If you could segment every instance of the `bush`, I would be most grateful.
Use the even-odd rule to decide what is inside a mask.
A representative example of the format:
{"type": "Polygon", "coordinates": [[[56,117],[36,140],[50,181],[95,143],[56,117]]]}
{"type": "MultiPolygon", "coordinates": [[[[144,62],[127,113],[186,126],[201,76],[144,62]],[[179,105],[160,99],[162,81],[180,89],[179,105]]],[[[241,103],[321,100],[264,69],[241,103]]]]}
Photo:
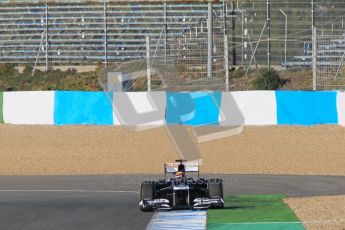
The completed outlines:
{"type": "Polygon", "coordinates": [[[241,78],[245,76],[245,72],[243,68],[244,67],[240,67],[236,69],[234,68],[233,67],[230,71],[230,74],[229,75],[230,79],[234,79],[241,78]]]}
{"type": "Polygon", "coordinates": [[[24,66],[23,74],[26,76],[28,76],[32,75],[33,69],[33,67],[31,65],[27,64],[24,66]]]}
{"type": "Polygon", "coordinates": [[[254,89],[257,90],[275,90],[282,86],[285,82],[280,77],[278,72],[273,69],[264,68],[260,70],[259,69],[258,75],[257,75],[255,80],[252,83],[254,89]]]}
{"type": "Polygon", "coordinates": [[[26,65],[22,74],[15,69],[15,65],[6,63],[7,64],[0,65],[0,91],[7,91],[40,90],[81,90],[88,91],[90,90],[95,91],[102,90],[101,86],[98,83],[98,77],[95,72],[79,73],[74,69],[68,69],[67,71],[55,70],[44,71],[36,70],[34,76],[32,76],[32,68],[30,65],[26,65]]]}
{"type": "Polygon", "coordinates": [[[3,64],[3,65],[0,70],[1,75],[12,76],[16,75],[17,74],[17,70],[15,69],[15,65],[11,63],[7,63],[3,64]]]}

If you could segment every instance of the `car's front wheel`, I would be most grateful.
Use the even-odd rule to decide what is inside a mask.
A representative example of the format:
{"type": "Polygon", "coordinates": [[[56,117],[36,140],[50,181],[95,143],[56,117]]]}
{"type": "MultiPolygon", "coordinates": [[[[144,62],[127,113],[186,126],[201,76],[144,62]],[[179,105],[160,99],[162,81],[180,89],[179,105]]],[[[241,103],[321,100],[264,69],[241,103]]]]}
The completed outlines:
{"type": "Polygon", "coordinates": [[[208,181],[208,185],[209,197],[212,198],[223,198],[223,183],[222,179],[211,179],[208,181]]]}
{"type": "MultiPolygon", "coordinates": [[[[152,200],[154,199],[154,193],[155,183],[152,181],[146,181],[142,183],[140,187],[140,201],[144,201],[145,199],[152,200]]],[[[152,207],[141,207],[141,210],[144,211],[153,211],[152,207]]]]}

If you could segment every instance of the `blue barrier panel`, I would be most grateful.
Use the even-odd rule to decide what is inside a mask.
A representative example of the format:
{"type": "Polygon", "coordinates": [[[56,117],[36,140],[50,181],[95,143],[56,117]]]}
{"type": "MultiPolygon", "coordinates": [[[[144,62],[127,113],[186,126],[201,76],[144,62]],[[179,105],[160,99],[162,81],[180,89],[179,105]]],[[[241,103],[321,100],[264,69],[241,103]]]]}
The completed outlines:
{"type": "Polygon", "coordinates": [[[193,126],[210,125],[218,125],[219,123],[218,119],[219,115],[219,111],[221,103],[221,92],[204,92],[182,93],[176,93],[168,92],[166,97],[167,101],[166,106],[166,123],[169,125],[189,125],[193,126]]]}
{"type": "Polygon", "coordinates": [[[336,101],[337,92],[311,92],[289,91],[276,91],[277,117],[278,125],[307,125],[330,124],[338,124],[338,119],[336,101]]]}
{"type": "Polygon", "coordinates": [[[87,92],[65,91],[55,91],[54,120],[55,125],[77,125],[81,124],[96,125],[114,125],[113,119],[112,104],[108,98],[112,98],[111,94],[107,95],[103,92],[87,92]]]}

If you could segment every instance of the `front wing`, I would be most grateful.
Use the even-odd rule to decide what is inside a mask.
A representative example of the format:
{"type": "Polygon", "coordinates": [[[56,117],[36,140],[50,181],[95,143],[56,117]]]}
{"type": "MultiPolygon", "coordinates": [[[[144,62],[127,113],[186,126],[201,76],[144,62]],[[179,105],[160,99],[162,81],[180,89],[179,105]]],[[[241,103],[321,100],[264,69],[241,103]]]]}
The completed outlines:
{"type": "MultiPolygon", "coordinates": [[[[149,199],[145,199],[140,201],[139,206],[142,209],[163,210],[170,210],[175,209],[180,207],[173,207],[169,200],[167,199],[152,199],[154,200],[149,199]]],[[[224,202],[222,198],[221,197],[217,198],[197,198],[193,200],[193,204],[187,208],[194,209],[200,209],[217,208],[221,208],[224,206],[224,202]]]]}

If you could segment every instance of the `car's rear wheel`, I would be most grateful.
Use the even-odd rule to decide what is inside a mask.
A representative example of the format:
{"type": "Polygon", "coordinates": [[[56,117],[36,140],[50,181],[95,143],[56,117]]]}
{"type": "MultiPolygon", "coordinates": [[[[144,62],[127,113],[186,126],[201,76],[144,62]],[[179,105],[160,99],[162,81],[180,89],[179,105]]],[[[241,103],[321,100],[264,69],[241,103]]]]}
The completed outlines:
{"type": "Polygon", "coordinates": [[[211,179],[208,181],[208,185],[209,197],[212,198],[223,198],[223,183],[222,179],[211,179]]]}
{"type": "MultiPolygon", "coordinates": [[[[146,181],[142,183],[140,189],[140,201],[144,201],[142,200],[147,199],[153,200],[154,198],[154,194],[155,182],[151,181],[146,181]]],[[[145,207],[140,209],[143,211],[154,211],[152,210],[154,209],[145,207]]]]}

